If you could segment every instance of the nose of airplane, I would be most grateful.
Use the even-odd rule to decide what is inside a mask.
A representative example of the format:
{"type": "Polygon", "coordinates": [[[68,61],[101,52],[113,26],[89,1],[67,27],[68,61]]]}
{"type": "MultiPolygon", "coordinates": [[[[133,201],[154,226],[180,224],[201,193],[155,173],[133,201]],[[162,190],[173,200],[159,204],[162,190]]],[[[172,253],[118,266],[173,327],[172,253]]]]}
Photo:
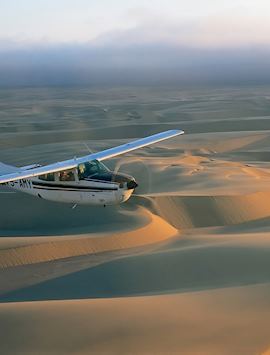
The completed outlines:
{"type": "Polygon", "coordinates": [[[136,181],[134,180],[129,180],[127,183],[127,188],[130,189],[135,189],[138,185],[136,181]]]}

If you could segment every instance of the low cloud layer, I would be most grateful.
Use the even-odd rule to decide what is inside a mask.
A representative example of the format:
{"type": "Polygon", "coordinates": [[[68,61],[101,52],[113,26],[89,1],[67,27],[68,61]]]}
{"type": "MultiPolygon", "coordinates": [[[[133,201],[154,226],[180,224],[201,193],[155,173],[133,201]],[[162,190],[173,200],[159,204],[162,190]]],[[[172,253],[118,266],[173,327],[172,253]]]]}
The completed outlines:
{"type": "Polygon", "coordinates": [[[160,44],[128,46],[129,45],[114,47],[109,46],[77,45],[66,45],[51,47],[33,47],[8,50],[0,53],[0,86],[17,85],[33,85],[114,84],[125,84],[192,83],[270,83],[270,50],[264,47],[236,48],[229,49],[195,48],[184,46],[175,46],[160,43],[160,44]]]}
{"type": "Polygon", "coordinates": [[[192,83],[270,83],[270,23],[265,13],[257,16],[240,8],[233,13],[225,12],[219,14],[197,18],[180,18],[176,16],[157,13],[148,13],[144,10],[132,12],[128,14],[132,24],[130,28],[110,30],[90,41],[58,43],[43,40],[32,42],[13,39],[0,39],[0,86],[25,85],[72,85],[121,84],[192,83]]]}

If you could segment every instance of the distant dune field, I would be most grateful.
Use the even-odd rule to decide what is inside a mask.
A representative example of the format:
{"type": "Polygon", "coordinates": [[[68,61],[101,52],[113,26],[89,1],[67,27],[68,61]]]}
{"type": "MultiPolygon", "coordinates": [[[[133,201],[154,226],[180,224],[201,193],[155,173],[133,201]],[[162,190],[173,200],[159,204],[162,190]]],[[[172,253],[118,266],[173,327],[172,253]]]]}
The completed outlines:
{"type": "Polygon", "coordinates": [[[130,140],[173,128],[185,129],[185,135],[128,154],[108,162],[108,167],[133,175],[140,185],[127,203],[114,207],[99,207],[79,206],[74,210],[69,206],[37,199],[0,187],[1,212],[0,223],[0,349],[3,354],[100,354],[156,353],[203,354],[269,354],[270,348],[270,87],[222,89],[132,88],[128,87],[102,90],[83,88],[10,89],[0,91],[0,161],[19,166],[35,163],[48,163],[86,154],[86,144],[95,151],[114,146],[130,140]]]}

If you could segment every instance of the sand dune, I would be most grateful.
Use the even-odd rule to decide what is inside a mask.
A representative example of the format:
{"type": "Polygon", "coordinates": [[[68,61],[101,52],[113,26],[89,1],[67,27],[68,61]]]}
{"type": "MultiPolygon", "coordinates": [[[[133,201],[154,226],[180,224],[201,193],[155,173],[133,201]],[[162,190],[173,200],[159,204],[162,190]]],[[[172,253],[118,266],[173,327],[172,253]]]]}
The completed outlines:
{"type": "Polygon", "coordinates": [[[174,292],[183,293],[191,291],[209,290],[215,288],[228,287],[270,282],[269,270],[270,266],[270,239],[268,231],[246,232],[229,232],[224,233],[220,230],[210,230],[205,229],[197,229],[197,234],[193,228],[190,233],[168,240],[164,243],[149,246],[136,250],[126,250],[121,253],[117,252],[93,255],[91,258],[84,256],[55,260],[53,269],[51,262],[34,265],[25,265],[21,268],[20,279],[16,278],[16,268],[10,268],[2,269],[2,273],[9,281],[4,289],[0,282],[0,290],[2,302],[81,299],[121,297],[140,295],[162,294],[174,292]]]}
{"type": "Polygon", "coordinates": [[[145,213],[149,220],[146,226],[140,228],[125,232],[106,235],[77,235],[67,238],[60,237],[51,239],[51,237],[44,238],[40,242],[38,237],[33,237],[25,241],[24,245],[13,247],[6,242],[5,249],[0,250],[0,268],[44,262],[73,257],[73,256],[88,255],[105,252],[131,248],[142,246],[154,243],[162,242],[177,235],[178,231],[172,226],[159,217],[145,210],[140,213],[145,213]]]}
{"type": "Polygon", "coordinates": [[[270,215],[270,192],[259,192],[250,195],[230,196],[165,196],[151,197],[154,202],[154,207],[159,215],[165,219],[171,224],[180,229],[187,228],[201,227],[220,226],[224,226],[243,223],[264,218],[270,215]]]}
{"type": "Polygon", "coordinates": [[[5,354],[30,353],[39,353],[40,349],[46,354],[87,354],[91,353],[102,354],[150,353],[217,354],[243,354],[247,355],[262,354],[269,348],[269,317],[265,317],[265,309],[269,307],[270,289],[268,285],[217,290],[208,292],[188,293],[180,295],[175,295],[144,297],[136,297],[94,300],[38,302],[5,304],[0,304],[1,333],[1,344],[2,350],[5,354]]]}
{"type": "Polygon", "coordinates": [[[135,194],[127,203],[117,207],[99,208],[80,206],[73,211],[70,206],[44,201],[0,187],[1,212],[0,223],[0,315],[1,339],[0,352],[4,354],[38,353],[67,354],[107,353],[111,354],[144,353],[222,354],[268,354],[270,345],[269,323],[270,213],[270,116],[268,88],[223,89],[113,88],[107,90],[81,89],[33,89],[14,90],[13,94],[0,100],[0,161],[20,166],[35,163],[48,163],[86,154],[85,142],[96,152],[131,140],[168,129],[180,128],[186,131],[185,135],[107,162],[110,168],[133,175],[139,184],[135,194]]]}

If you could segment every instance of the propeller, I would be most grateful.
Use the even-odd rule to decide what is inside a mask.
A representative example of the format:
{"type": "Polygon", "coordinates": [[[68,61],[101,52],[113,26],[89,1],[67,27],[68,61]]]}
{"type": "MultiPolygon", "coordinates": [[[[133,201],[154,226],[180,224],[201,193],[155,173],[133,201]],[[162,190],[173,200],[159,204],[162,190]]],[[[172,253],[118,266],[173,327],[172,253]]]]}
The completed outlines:
{"type": "MultiPolygon", "coordinates": [[[[115,174],[119,173],[121,168],[125,165],[132,163],[136,163],[135,168],[135,172],[133,176],[136,178],[136,182],[137,182],[139,186],[138,189],[143,191],[133,194],[136,196],[140,196],[151,193],[152,187],[152,174],[151,170],[145,161],[145,158],[131,157],[124,157],[117,161],[117,162],[115,166],[114,173],[115,174]],[[138,168],[140,164],[141,168],[138,168]]],[[[122,173],[129,173],[123,169],[122,173]]]]}

